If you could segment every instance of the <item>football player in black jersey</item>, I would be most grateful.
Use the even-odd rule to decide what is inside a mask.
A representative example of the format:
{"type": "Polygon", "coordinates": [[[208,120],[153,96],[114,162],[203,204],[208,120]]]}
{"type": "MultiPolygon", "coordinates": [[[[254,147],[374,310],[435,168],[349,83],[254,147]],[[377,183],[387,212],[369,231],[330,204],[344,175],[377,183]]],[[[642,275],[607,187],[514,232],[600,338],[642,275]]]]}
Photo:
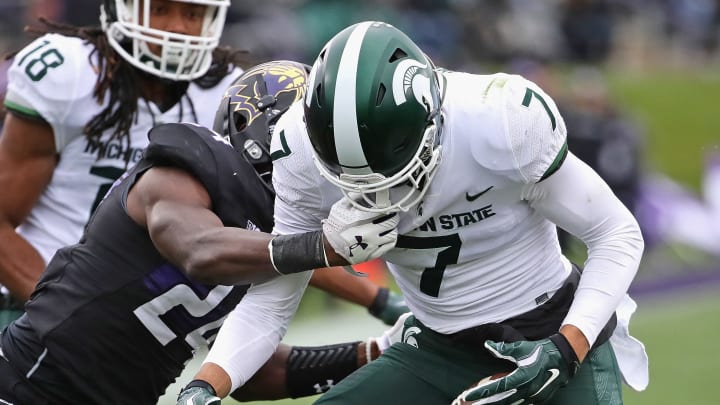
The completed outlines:
{"type": "MultiPolygon", "coordinates": [[[[237,366],[245,378],[237,383],[254,398],[312,395],[306,380],[325,370],[336,381],[379,353],[376,342],[343,344],[330,347],[276,349],[295,310],[313,269],[347,264],[351,246],[361,237],[367,259],[376,257],[395,244],[397,216],[368,215],[342,207],[330,214],[323,232],[276,237],[268,233],[272,228],[273,191],[256,170],[269,162],[253,162],[254,148],[265,149],[268,141],[241,133],[251,122],[230,122],[225,136],[193,124],[163,124],[150,131],[150,143],[141,161],[118,181],[94,213],[79,244],[61,249],[53,258],[27,304],[26,314],[6,328],[0,337],[0,402],[23,404],[153,404],[179,374],[198,348],[213,342],[222,322],[244,330],[237,349],[250,354],[237,366]],[[276,375],[287,372],[286,379],[262,388],[245,382],[276,352],[266,367],[280,367],[258,375],[276,375]],[[322,364],[294,364],[292,358],[309,356],[331,360],[322,364]]],[[[304,88],[305,66],[290,62],[273,62],[249,70],[229,88],[223,107],[258,109],[263,120],[283,112],[304,88]]],[[[229,119],[239,119],[242,114],[229,114],[229,119]]]]}

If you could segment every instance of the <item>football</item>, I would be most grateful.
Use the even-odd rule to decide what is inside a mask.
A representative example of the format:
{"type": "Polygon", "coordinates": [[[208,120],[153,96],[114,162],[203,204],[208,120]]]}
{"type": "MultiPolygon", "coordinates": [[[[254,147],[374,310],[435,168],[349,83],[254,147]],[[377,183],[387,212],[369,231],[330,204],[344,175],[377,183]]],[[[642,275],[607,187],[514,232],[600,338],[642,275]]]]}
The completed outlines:
{"type": "Polygon", "coordinates": [[[509,372],[500,372],[498,373],[493,374],[490,376],[486,377],[479,381],[481,382],[478,383],[482,383],[482,382],[495,380],[503,377],[509,374],[509,372]]]}

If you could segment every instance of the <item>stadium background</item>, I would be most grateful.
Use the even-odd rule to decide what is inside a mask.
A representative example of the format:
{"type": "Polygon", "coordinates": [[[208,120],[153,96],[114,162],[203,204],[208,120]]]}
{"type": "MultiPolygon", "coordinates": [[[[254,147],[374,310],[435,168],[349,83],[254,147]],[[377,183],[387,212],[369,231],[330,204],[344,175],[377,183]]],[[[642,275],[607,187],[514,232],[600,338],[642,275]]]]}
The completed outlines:
{"type": "MultiPolygon", "coordinates": [[[[342,27],[366,19],[382,19],[406,31],[441,67],[478,73],[504,71],[524,74],[539,82],[556,100],[566,104],[601,102],[630,124],[640,143],[639,164],[643,181],[660,177],[680,188],[682,194],[707,216],[687,220],[698,235],[712,235],[699,241],[680,237],[667,230],[659,235],[648,231],[646,255],[632,290],[639,305],[631,331],[645,343],[650,357],[651,386],[643,393],[626,392],[626,404],[677,404],[709,405],[718,403],[714,385],[720,372],[714,338],[720,333],[720,239],[712,238],[713,229],[720,229],[720,210],[706,185],[712,163],[720,154],[720,118],[717,97],[720,92],[719,55],[720,0],[516,0],[494,1],[454,0],[376,0],[354,1],[286,0],[264,1],[234,0],[223,42],[248,50],[255,61],[284,58],[311,63],[323,43],[342,27]]],[[[292,344],[321,344],[378,335],[385,327],[359,310],[310,289],[285,339],[292,344]]],[[[0,5],[0,53],[20,48],[30,38],[20,32],[38,16],[80,25],[96,24],[98,0],[1,0],[0,5]]],[[[653,202],[664,208],[652,213],[649,223],[661,222],[665,213],[686,209],[680,200],[659,198],[653,202]]],[[[159,404],[173,404],[175,395],[200,363],[196,359],[159,404]]],[[[577,261],[583,258],[582,248],[572,243],[570,253],[577,261]]],[[[311,404],[309,400],[277,401],[272,404],[311,404]]],[[[5,80],[0,67],[0,94],[5,80]]],[[[377,279],[394,287],[392,280],[377,279]]]]}

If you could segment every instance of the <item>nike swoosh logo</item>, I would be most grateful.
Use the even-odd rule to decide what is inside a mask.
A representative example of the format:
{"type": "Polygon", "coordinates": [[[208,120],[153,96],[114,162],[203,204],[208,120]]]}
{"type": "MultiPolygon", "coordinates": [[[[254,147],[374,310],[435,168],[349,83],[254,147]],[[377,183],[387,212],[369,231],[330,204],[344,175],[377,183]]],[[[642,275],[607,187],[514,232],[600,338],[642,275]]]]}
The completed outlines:
{"type": "Polygon", "coordinates": [[[472,195],[470,195],[467,191],[466,194],[466,199],[471,202],[475,200],[492,189],[495,186],[491,186],[476,194],[472,195]]]}
{"type": "Polygon", "coordinates": [[[526,367],[535,363],[539,358],[542,347],[541,345],[538,345],[530,356],[527,357],[519,360],[515,363],[520,367],[526,367]]]}
{"type": "Polygon", "coordinates": [[[551,375],[545,383],[538,391],[531,395],[531,397],[534,397],[541,393],[546,387],[556,379],[559,375],[560,374],[558,369],[553,368],[548,370],[551,374],[551,375]]]}

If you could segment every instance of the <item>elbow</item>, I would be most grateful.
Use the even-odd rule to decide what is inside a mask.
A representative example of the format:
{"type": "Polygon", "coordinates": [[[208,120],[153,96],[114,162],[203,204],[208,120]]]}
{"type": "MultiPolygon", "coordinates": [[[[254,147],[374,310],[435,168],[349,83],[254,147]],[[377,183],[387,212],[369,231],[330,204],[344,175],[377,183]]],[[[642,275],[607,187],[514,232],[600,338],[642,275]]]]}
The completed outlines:
{"type": "Polygon", "coordinates": [[[612,261],[620,265],[637,270],[644,252],[644,239],[640,228],[637,222],[632,216],[629,215],[621,221],[614,220],[612,224],[605,222],[603,232],[596,232],[594,236],[590,238],[583,239],[588,247],[588,256],[612,261]]]}
{"type": "Polygon", "coordinates": [[[637,271],[644,253],[644,241],[641,230],[634,218],[629,218],[631,219],[618,224],[604,238],[605,242],[600,244],[601,248],[599,250],[608,255],[605,257],[632,270],[634,275],[637,271]]]}
{"type": "Polygon", "coordinates": [[[642,257],[645,248],[645,244],[641,229],[637,221],[633,217],[632,220],[626,227],[624,234],[628,244],[631,250],[633,250],[638,258],[642,257]]]}

